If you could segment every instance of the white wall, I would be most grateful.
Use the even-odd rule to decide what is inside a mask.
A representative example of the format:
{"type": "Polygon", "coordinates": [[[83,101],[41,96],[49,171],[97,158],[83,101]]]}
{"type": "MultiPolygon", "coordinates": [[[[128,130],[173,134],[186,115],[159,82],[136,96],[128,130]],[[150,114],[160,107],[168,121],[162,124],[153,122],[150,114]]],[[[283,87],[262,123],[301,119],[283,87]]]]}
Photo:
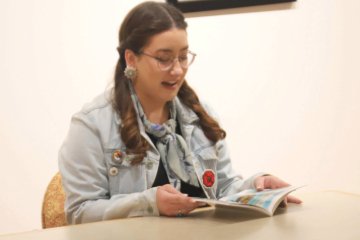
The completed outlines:
{"type": "Polygon", "coordinates": [[[283,177],[291,182],[309,184],[309,188],[332,188],[360,192],[360,69],[360,30],[358,26],[360,5],[360,1],[326,1],[299,1],[292,5],[286,5],[278,10],[276,6],[246,9],[234,14],[196,18],[190,19],[189,35],[192,48],[200,55],[188,77],[203,97],[210,100],[222,117],[222,122],[228,131],[228,141],[231,146],[234,166],[247,176],[259,170],[266,170],[283,177]]]}
{"type": "MultiPolygon", "coordinates": [[[[199,55],[186,78],[203,98],[213,105],[221,116],[221,121],[226,130],[235,168],[246,176],[259,171],[267,171],[278,175],[292,183],[309,185],[305,190],[338,189],[360,193],[360,123],[360,75],[359,71],[360,41],[360,30],[357,24],[360,20],[360,1],[327,0],[307,1],[300,0],[293,4],[245,8],[204,14],[188,14],[190,48],[199,55]]],[[[42,198],[48,181],[57,170],[57,151],[66,134],[71,116],[86,102],[109,86],[117,56],[117,32],[122,19],[130,8],[142,1],[101,1],[69,0],[57,1],[35,0],[0,0],[0,156],[1,162],[0,179],[2,192],[0,200],[0,233],[39,229],[42,198]]]]}

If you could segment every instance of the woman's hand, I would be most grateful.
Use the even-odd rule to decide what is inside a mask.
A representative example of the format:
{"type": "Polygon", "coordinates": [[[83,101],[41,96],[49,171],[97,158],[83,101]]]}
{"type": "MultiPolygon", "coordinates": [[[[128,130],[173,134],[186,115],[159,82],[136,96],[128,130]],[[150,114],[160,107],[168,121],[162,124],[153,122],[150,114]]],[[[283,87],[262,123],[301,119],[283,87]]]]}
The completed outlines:
{"type": "Polygon", "coordinates": [[[167,184],[162,186],[158,187],[156,195],[156,200],[160,215],[171,216],[182,216],[187,214],[199,206],[199,204],[185,194],[181,193],[169,184],[167,184]]]}
{"type": "MultiPolygon", "coordinates": [[[[270,175],[266,175],[264,176],[260,176],[255,179],[255,186],[257,190],[257,191],[261,191],[265,189],[275,189],[289,186],[291,185],[282,180],[274,176],[270,175]]],[[[303,202],[299,199],[293,196],[287,196],[284,201],[284,205],[286,206],[288,202],[290,203],[294,203],[299,204],[303,202]]]]}

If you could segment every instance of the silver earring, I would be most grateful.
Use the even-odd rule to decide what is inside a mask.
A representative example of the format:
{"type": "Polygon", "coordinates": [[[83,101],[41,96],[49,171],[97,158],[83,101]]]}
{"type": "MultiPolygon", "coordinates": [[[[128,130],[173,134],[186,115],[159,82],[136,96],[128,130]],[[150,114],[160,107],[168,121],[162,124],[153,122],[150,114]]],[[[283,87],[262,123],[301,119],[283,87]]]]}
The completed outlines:
{"type": "Polygon", "coordinates": [[[132,67],[128,66],[127,65],[124,71],[124,74],[127,78],[132,80],[135,79],[136,75],[136,69],[132,67]]]}

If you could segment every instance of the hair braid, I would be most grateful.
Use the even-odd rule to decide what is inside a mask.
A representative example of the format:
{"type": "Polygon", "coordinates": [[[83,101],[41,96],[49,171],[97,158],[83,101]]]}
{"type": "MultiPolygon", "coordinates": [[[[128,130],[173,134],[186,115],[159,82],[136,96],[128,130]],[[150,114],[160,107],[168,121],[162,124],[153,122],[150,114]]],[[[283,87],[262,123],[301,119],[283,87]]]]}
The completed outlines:
{"type": "Polygon", "coordinates": [[[200,120],[200,125],[206,137],[211,141],[216,142],[226,137],[226,132],[221,128],[216,120],[215,120],[208,114],[200,103],[199,99],[194,90],[188,85],[186,81],[185,81],[179,91],[178,96],[183,103],[188,107],[194,111],[200,120]]]}

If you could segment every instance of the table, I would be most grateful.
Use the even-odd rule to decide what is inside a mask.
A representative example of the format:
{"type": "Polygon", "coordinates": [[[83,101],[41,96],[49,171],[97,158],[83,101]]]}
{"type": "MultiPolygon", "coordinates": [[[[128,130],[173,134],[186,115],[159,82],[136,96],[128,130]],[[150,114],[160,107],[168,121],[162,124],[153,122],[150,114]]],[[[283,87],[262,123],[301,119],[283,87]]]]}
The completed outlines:
{"type": "Polygon", "coordinates": [[[290,204],[287,209],[279,209],[273,217],[255,217],[250,214],[245,216],[234,210],[207,208],[197,210],[188,216],[181,218],[155,217],[140,217],[107,221],[48,229],[0,236],[0,240],[16,240],[20,239],[35,240],[70,240],[74,239],[81,240],[101,239],[101,240],[124,239],[184,239],[188,240],[195,239],[207,240],[238,239],[244,240],[257,239],[277,239],[296,240],[323,239],[360,240],[360,195],[335,191],[324,191],[311,193],[294,193],[305,202],[301,205],[290,204]]]}

